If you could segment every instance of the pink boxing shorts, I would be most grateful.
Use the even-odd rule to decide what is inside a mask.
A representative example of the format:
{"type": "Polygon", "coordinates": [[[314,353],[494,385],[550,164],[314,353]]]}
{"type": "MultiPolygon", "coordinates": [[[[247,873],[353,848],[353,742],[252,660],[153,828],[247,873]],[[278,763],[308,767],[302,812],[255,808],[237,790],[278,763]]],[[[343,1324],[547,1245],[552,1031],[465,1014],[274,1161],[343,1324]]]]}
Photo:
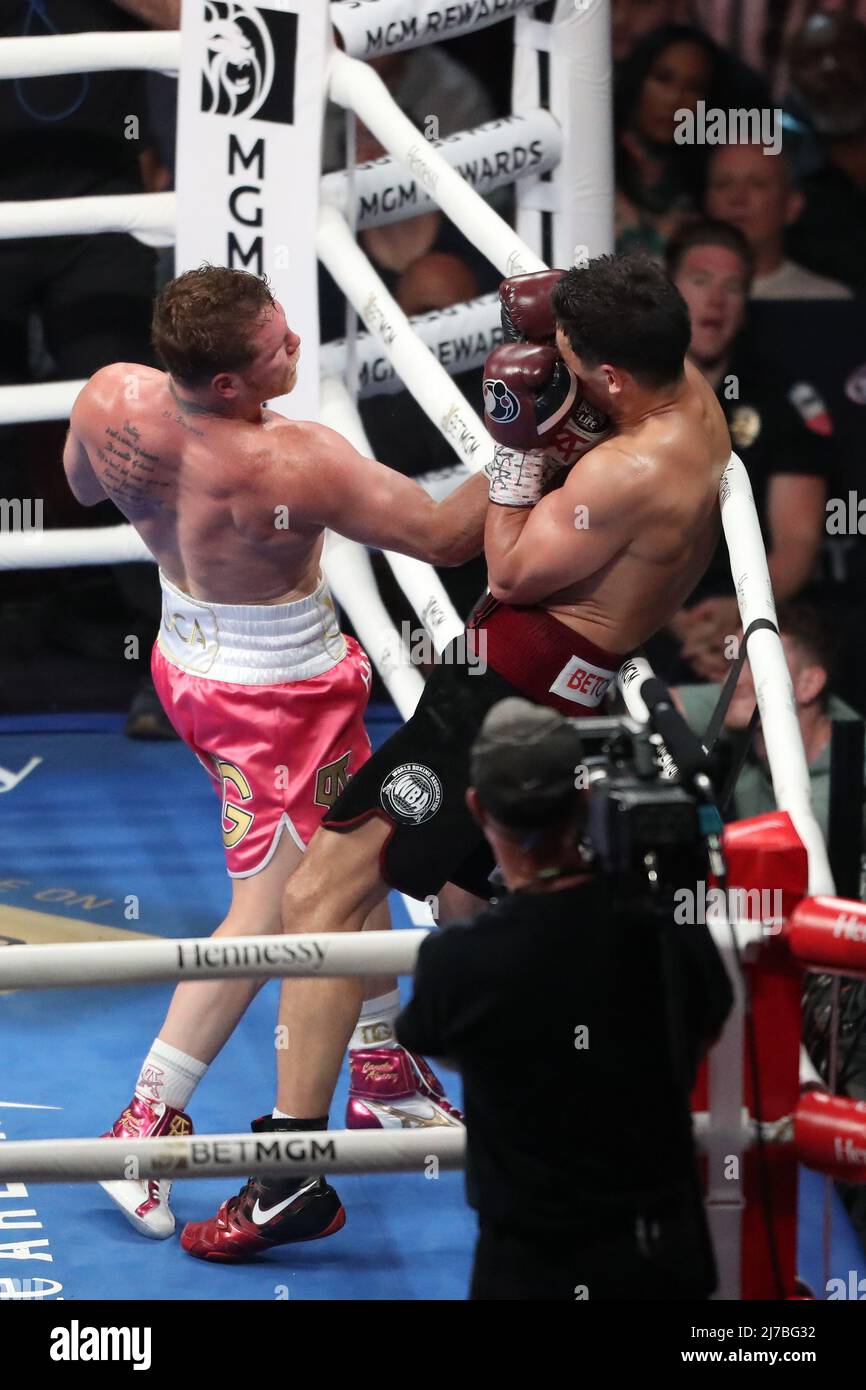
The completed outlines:
{"type": "Polygon", "coordinates": [[[222,804],[222,835],[229,876],[241,878],[256,874],[268,865],[284,830],[302,850],[347,783],[371,755],[364,719],[371,681],[370,662],[358,642],[341,634],[333,602],[323,578],[314,593],[296,602],[271,605],[224,605],[192,599],[160,575],[163,594],[162,620],[151,662],[155,688],[171,723],[211,777],[222,804]]]}

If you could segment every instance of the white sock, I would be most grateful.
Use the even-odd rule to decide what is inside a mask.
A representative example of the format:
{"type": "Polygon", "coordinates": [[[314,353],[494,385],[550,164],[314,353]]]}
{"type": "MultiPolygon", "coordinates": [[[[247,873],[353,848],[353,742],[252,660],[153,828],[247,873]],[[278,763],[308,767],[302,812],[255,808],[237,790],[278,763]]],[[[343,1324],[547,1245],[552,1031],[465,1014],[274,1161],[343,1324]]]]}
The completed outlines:
{"type": "Polygon", "coordinates": [[[399,1045],[394,1032],[394,1022],[401,1008],[399,991],[395,989],[388,993],[367,1001],[363,1004],[359,1018],[349,1044],[350,1051],[375,1047],[395,1047],[399,1045]]]}
{"type": "Polygon", "coordinates": [[[144,1061],[135,1089],[136,1094],[143,1099],[153,1102],[161,1102],[175,1109],[184,1110],[199,1082],[206,1072],[208,1065],[179,1050],[157,1038],[144,1061]]]}
{"type": "Polygon", "coordinates": [[[274,1107],[272,1111],[272,1118],[283,1119],[295,1119],[296,1117],[292,1116],[285,1112],[281,1111],[278,1107],[274,1107]]]}

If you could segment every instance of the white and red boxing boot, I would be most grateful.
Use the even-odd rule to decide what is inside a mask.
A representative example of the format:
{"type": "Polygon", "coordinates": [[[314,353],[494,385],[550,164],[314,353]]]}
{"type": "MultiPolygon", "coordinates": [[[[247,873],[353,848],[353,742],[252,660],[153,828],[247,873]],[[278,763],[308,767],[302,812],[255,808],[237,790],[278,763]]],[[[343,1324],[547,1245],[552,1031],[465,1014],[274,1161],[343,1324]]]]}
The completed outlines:
{"type": "MultiPolygon", "coordinates": [[[[171,1181],[156,1179],[101,1181],[102,1187],[140,1234],[153,1239],[166,1239],[175,1232],[175,1218],[170,1206],[171,1181]]],[[[154,1102],[135,1094],[130,1103],[109,1131],[100,1137],[133,1140],[191,1135],[194,1127],[188,1115],[161,1102],[154,1102]]]]}
{"type": "Polygon", "coordinates": [[[354,1048],[350,1050],[350,1086],[345,1125],[349,1129],[383,1128],[390,1129],[463,1125],[463,1115],[447,1097],[441,1082],[424,1059],[397,1044],[372,1048],[354,1048]]]}

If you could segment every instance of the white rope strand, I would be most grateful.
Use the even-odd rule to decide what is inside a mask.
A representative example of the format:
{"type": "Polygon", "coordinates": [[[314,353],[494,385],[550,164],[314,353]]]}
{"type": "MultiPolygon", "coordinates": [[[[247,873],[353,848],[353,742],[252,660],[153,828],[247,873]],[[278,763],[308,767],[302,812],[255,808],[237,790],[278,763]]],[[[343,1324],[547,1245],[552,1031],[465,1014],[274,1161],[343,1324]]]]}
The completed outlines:
{"type": "Polygon", "coordinates": [[[85,72],[126,70],[133,71],[152,70],[176,76],[181,62],[181,36],[179,31],[104,32],[95,31],[64,35],[12,37],[0,40],[0,80],[49,76],[85,72]]]}
{"type": "Polygon", "coordinates": [[[503,275],[510,276],[545,269],[545,264],[508,225],[467,183],[400,110],[384,83],[374,70],[339,51],[332,56],[328,71],[329,96],[340,105],[352,107],[388,152],[404,166],[411,175],[425,187],[437,205],[503,275]]]}
{"type": "MultiPolygon", "coordinates": [[[[435,569],[424,561],[386,550],[383,554],[405,596],[420,619],[437,652],[441,653],[463,630],[464,626],[452,604],[445,588],[435,569]]],[[[370,456],[372,452],[360,417],[348,391],[340,382],[332,379],[328,384],[327,420],[323,412],[323,420],[344,435],[362,455],[370,456]]],[[[403,650],[403,659],[408,663],[411,655],[403,650]]]]}
{"type": "MultiPolygon", "coordinates": [[[[176,192],[117,194],[0,203],[0,239],[109,233],[129,233],[145,244],[160,248],[175,245],[177,214],[176,192]]],[[[561,152],[561,135],[556,120],[544,109],[497,120],[457,134],[433,146],[480,197],[528,176],[538,176],[557,167],[561,152]]],[[[387,224],[414,216],[437,205],[418,182],[402,173],[398,162],[385,157],[358,167],[351,197],[359,230],[387,224]]],[[[321,178],[321,197],[346,215],[351,211],[347,170],[337,170],[321,178]]]]}
{"type": "MultiPolygon", "coordinates": [[[[777,808],[788,812],[799,836],[807,850],[809,869],[809,894],[831,894],[835,891],[825,844],[812,809],[809,771],[795,709],[790,673],[778,634],[763,628],[749,638],[748,651],[777,808]]],[[[776,612],[763,541],[747,471],[738,456],[732,453],[720,485],[722,523],[744,632],[756,618],[769,619],[775,626],[776,612]]]]}
{"type": "Polygon", "coordinates": [[[0,571],[27,569],[62,568],[86,565],[103,565],[123,563],[154,562],[154,558],[132,525],[121,524],[116,526],[73,529],[5,531],[0,536],[0,571]]]}
{"type": "Polygon", "coordinates": [[[77,396],[87,383],[86,379],[8,386],[0,386],[0,424],[16,424],[52,420],[68,420],[77,396]]]}
{"type": "MultiPolygon", "coordinates": [[[[427,144],[436,150],[480,197],[527,177],[537,177],[555,168],[561,158],[562,140],[560,127],[549,111],[539,109],[498,119],[427,144]]],[[[413,177],[408,177],[394,158],[383,157],[358,166],[354,178],[357,230],[388,224],[415,216],[436,206],[435,201],[413,177]]],[[[325,175],[321,182],[321,196],[346,216],[349,210],[347,171],[339,170],[325,175]]]]}
{"type": "MultiPolygon", "coordinates": [[[[323,558],[323,566],[335,597],[349,617],[361,643],[377,670],[404,722],[412,716],[423,691],[423,680],[420,671],[405,661],[402,642],[379,592],[368,553],[362,545],[329,531],[326,536],[323,558]]],[[[357,414],[343,382],[337,378],[324,378],[321,385],[320,412],[323,423],[343,434],[352,429],[357,414]]],[[[361,443],[366,443],[361,429],[361,443]]]]}
{"type": "MultiPolygon", "coordinates": [[[[470,301],[411,317],[409,322],[418,337],[436,356],[441,366],[451,375],[481,367],[488,354],[502,339],[498,294],[492,293],[470,301]]],[[[0,386],[0,424],[14,424],[56,419],[68,420],[76,397],[88,382],[81,380],[0,386]]],[[[360,333],[357,339],[360,398],[400,392],[404,388],[378,338],[368,333],[360,333]]],[[[346,359],[345,339],[337,339],[322,345],[320,352],[321,377],[337,377],[343,375],[346,359]]]]}
{"type": "Polygon", "coordinates": [[[71,1139],[4,1142],[0,1147],[0,1182],[76,1182],[155,1178],[190,1179],[204,1177],[291,1176],[296,1173],[360,1174],[378,1172],[431,1172],[431,1161],[440,1169],[459,1170],[464,1164],[466,1135],[464,1128],[445,1126],[412,1131],[306,1131],[295,1133],[225,1134],[149,1139],[71,1139]]]}
{"type": "Polygon", "coordinates": [[[379,592],[368,553],[364,547],[333,532],[327,532],[322,561],[322,566],[336,600],[348,616],[361,644],[381,678],[403,721],[407,721],[414,712],[423,691],[424,682],[419,670],[410,666],[403,656],[402,642],[379,592]]]}
{"type": "Polygon", "coordinates": [[[125,194],[4,202],[0,204],[0,240],[16,238],[35,238],[115,232],[128,233],[144,244],[158,248],[171,247],[175,244],[176,196],[174,192],[125,194]]]}
{"type": "Polygon", "coordinates": [[[0,954],[0,989],[65,988],[196,979],[314,977],[368,976],[412,973],[421,943],[429,933],[419,928],[400,930],[182,939],[60,943],[5,947],[0,954]]]}
{"type": "MultiPolygon", "coordinates": [[[[503,338],[498,294],[492,293],[469,301],[408,318],[415,334],[434,354],[442,367],[451,375],[480,368],[492,350],[503,338]]],[[[364,399],[383,394],[395,394],[405,389],[379,339],[368,333],[360,333],[356,339],[359,389],[357,398],[364,399]]],[[[323,343],[319,351],[322,375],[338,376],[344,373],[346,358],[346,344],[343,338],[323,343]]]]}
{"type": "Polygon", "coordinates": [[[366,326],[380,338],[397,371],[418,404],[459,455],[476,471],[492,458],[492,443],[481,421],[432,354],[417,337],[409,321],[351,235],[345,221],[334,208],[324,205],[320,208],[317,241],[319,256],[339,286],[354,305],[366,326]]]}
{"type": "Polygon", "coordinates": [[[368,58],[433,43],[482,28],[507,19],[538,4],[542,0],[464,0],[460,5],[445,0],[334,0],[330,7],[330,17],[346,51],[359,58],[368,58]]]}

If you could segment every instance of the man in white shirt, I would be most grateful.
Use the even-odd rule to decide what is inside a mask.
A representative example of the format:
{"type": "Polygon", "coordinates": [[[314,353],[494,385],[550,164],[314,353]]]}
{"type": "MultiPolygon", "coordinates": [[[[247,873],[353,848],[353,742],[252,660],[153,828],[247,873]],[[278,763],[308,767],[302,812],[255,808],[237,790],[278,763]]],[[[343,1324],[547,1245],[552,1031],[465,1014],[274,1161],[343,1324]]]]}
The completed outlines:
{"type": "Polygon", "coordinates": [[[820,299],[847,299],[852,297],[850,289],[840,282],[818,274],[787,258],[784,253],[785,229],[796,221],[803,207],[803,197],[794,184],[790,164],[784,153],[766,154],[761,144],[730,144],[718,148],[713,155],[709,170],[705,206],[707,215],[736,225],[747,238],[755,256],[755,269],[750,298],[759,300],[820,299]]]}

